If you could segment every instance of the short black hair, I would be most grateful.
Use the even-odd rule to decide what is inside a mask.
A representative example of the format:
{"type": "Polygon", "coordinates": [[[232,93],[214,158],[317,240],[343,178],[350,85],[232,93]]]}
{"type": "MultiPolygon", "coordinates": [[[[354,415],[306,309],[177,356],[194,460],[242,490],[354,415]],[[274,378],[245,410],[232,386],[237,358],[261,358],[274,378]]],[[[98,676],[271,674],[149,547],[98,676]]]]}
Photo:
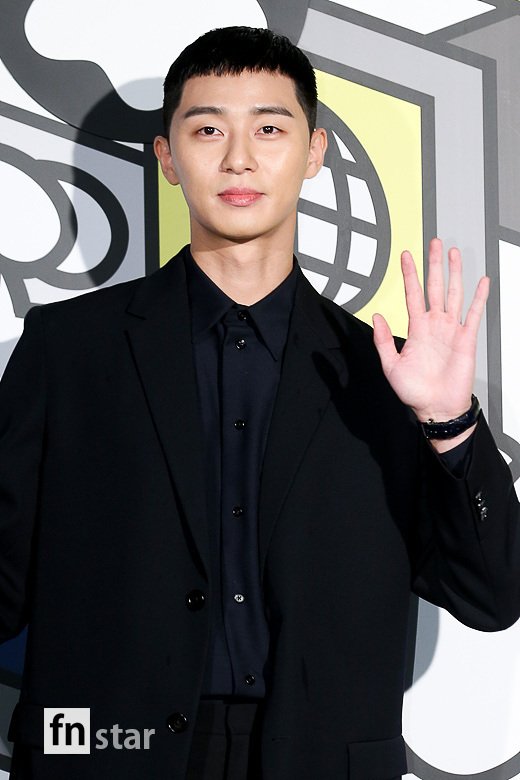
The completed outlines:
{"type": "Polygon", "coordinates": [[[192,77],[211,75],[240,75],[243,71],[258,72],[265,71],[285,75],[293,80],[297,99],[305,114],[311,135],[316,126],[317,100],[316,80],[313,68],[305,54],[286,37],[267,29],[242,26],[233,26],[211,30],[201,36],[185,48],[171,66],[164,82],[163,122],[165,135],[168,136],[172,117],[180,102],[186,81],[192,77]]]}

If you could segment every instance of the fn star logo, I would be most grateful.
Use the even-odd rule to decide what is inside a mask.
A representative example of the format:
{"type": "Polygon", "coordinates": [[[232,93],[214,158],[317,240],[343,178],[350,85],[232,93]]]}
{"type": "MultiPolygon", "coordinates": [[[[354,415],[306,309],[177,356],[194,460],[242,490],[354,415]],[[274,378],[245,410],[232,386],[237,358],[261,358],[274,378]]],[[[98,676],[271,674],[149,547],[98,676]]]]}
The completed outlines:
{"type": "Polygon", "coordinates": [[[90,754],[90,708],[44,708],[44,754],[90,754]]]}

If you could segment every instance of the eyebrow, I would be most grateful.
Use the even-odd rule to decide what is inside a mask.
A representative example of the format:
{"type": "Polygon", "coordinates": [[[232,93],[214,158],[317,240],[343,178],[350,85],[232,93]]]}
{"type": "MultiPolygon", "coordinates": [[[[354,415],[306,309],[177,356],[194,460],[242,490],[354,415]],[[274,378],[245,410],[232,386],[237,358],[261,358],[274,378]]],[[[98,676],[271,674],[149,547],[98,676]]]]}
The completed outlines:
{"type": "Polygon", "coordinates": [[[294,119],[293,113],[283,106],[279,105],[262,105],[254,108],[251,112],[253,115],[272,114],[286,116],[294,119]]]}
{"type": "MultiPolygon", "coordinates": [[[[280,105],[259,105],[251,109],[249,113],[254,116],[266,114],[288,116],[286,117],[294,118],[293,114],[287,107],[280,105]]],[[[225,115],[226,111],[220,107],[216,106],[195,105],[188,109],[182,116],[183,120],[194,116],[207,115],[225,115]]]]}

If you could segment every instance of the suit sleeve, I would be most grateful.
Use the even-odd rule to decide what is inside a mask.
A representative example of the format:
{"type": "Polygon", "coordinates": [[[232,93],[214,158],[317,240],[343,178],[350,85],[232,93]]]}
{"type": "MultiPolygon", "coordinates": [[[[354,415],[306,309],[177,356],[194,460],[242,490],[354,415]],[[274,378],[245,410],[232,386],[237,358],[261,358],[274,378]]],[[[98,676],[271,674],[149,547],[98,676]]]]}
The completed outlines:
{"type": "Polygon", "coordinates": [[[24,331],[12,355],[0,384],[0,643],[16,636],[27,622],[31,571],[31,550],[38,504],[38,491],[45,422],[44,364],[42,342],[41,311],[34,307],[26,317],[24,331]]]}
{"type": "Polygon", "coordinates": [[[502,630],[512,625],[520,616],[520,508],[509,469],[497,448],[485,419],[481,417],[473,438],[469,461],[463,477],[459,478],[450,471],[425,440],[421,444],[421,480],[420,517],[415,529],[415,565],[413,589],[418,595],[439,606],[446,608],[451,614],[469,627],[484,631],[502,630]]]}

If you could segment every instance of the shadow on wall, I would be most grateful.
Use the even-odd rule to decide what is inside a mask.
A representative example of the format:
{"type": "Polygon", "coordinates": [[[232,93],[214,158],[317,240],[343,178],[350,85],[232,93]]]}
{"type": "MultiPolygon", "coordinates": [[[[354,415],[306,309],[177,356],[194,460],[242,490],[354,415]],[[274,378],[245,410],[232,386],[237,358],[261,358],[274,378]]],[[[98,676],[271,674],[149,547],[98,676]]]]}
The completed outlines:
{"type": "Polygon", "coordinates": [[[293,43],[298,44],[306,18],[310,0],[286,0],[282,3],[277,0],[257,0],[266,17],[267,23],[267,27],[277,33],[286,35],[293,43]]]}
{"type": "Polygon", "coordinates": [[[0,377],[1,377],[17,342],[17,339],[13,339],[5,342],[0,342],[0,377]]]}
{"type": "Polygon", "coordinates": [[[410,604],[410,617],[408,630],[407,651],[407,664],[405,682],[405,690],[407,690],[423,676],[429,668],[434,656],[439,634],[439,608],[412,594],[410,604]]]}

